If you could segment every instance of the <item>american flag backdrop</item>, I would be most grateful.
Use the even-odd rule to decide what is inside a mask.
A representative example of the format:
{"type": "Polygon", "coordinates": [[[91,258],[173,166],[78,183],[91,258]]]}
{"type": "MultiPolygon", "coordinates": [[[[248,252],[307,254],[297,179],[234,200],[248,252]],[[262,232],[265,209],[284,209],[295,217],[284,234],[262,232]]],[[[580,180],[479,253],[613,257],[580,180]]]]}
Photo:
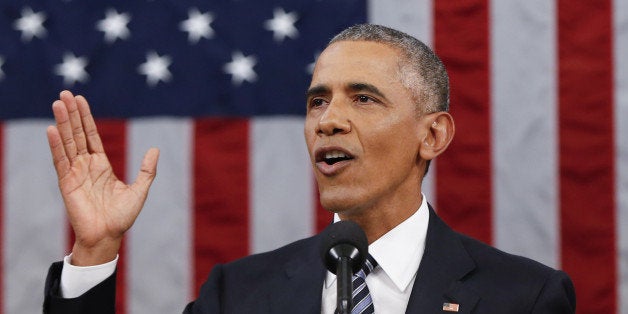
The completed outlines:
{"type": "Polygon", "coordinates": [[[320,208],[303,138],[304,95],[315,59],[332,35],[354,23],[374,22],[403,30],[432,45],[447,67],[451,78],[451,111],[457,126],[457,135],[447,152],[436,160],[425,183],[425,195],[450,226],[504,250],[529,257],[568,272],[576,285],[578,313],[628,313],[628,0],[456,0],[356,0],[74,1],[70,0],[0,1],[0,313],[40,313],[47,266],[70,252],[71,238],[46,141],[45,128],[52,123],[50,105],[63,88],[87,96],[117,176],[133,180],[144,152],[153,145],[162,149],[158,173],[144,210],[128,234],[120,256],[117,299],[118,313],[178,313],[192,299],[214,264],[274,248],[319,231],[332,216],[320,208]]]}

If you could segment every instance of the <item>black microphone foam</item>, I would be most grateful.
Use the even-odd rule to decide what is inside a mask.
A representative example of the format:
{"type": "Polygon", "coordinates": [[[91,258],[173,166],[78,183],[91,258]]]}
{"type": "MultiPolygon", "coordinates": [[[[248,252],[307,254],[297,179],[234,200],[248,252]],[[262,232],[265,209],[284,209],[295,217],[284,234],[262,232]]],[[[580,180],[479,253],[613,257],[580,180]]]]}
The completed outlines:
{"type": "Polygon", "coordinates": [[[321,257],[327,269],[336,275],[338,262],[340,257],[349,257],[352,261],[351,265],[353,274],[357,273],[362,266],[368,253],[368,243],[366,235],[359,225],[351,221],[340,221],[328,226],[321,234],[322,238],[321,249],[321,257]]]}

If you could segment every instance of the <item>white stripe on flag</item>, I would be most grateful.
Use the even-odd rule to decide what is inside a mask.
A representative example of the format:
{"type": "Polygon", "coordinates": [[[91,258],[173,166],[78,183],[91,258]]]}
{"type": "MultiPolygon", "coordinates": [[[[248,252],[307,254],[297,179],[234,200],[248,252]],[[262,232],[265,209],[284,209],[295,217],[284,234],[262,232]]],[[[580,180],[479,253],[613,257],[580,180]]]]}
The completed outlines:
{"type": "Polygon", "coordinates": [[[618,308],[620,312],[628,310],[628,193],[628,57],[628,10],[628,1],[614,0],[614,38],[615,92],[615,123],[616,151],[616,175],[617,215],[616,228],[617,232],[618,278],[618,308]]]}
{"type": "Polygon", "coordinates": [[[66,253],[66,225],[65,210],[61,200],[46,138],[45,128],[52,122],[27,120],[10,122],[5,123],[5,162],[3,166],[5,175],[3,190],[5,195],[4,208],[3,270],[4,276],[2,301],[4,313],[40,313],[43,301],[43,290],[46,273],[51,261],[58,260],[66,253]]]}
{"type": "Polygon", "coordinates": [[[308,154],[305,145],[303,131],[303,119],[295,117],[263,117],[251,119],[250,132],[250,170],[252,174],[250,186],[251,204],[251,224],[250,240],[252,253],[267,251],[279,247],[295,240],[309,236],[314,233],[315,197],[314,181],[308,154]]]}
{"type": "MultiPolygon", "coordinates": [[[[407,33],[422,41],[429,46],[433,48],[433,4],[431,0],[396,0],[392,1],[376,0],[372,0],[368,2],[368,18],[370,23],[379,24],[397,29],[407,33]]],[[[423,180],[422,187],[422,192],[433,205],[436,200],[435,177],[437,159],[430,164],[430,170],[427,175],[423,180]]]]}
{"type": "Polygon", "coordinates": [[[556,55],[555,6],[553,1],[511,1],[493,0],[491,4],[491,13],[492,99],[493,157],[494,245],[506,251],[523,255],[554,267],[559,265],[558,205],[557,178],[556,73],[556,55]]]}
{"type": "Polygon", "coordinates": [[[419,39],[428,45],[432,43],[433,25],[433,5],[431,0],[371,0],[368,2],[367,13],[369,22],[386,26],[405,32],[419,39]]]}
{"type": "Polygon", "coordinates": [[[192,270],[193,266],[191,249],[193,241],[191,174],[192,156],[192,122],[187,119],[164,118],[162,119],[138,119],[129,121],[127,172],[129,182],[135,179],[143,156],[149,147],[159,147],[160,155],[156,180],[154,181],[144,208],[128,236],[128,304],[130,314],[149,313],[179,313],[192,298],[192,270]]]}

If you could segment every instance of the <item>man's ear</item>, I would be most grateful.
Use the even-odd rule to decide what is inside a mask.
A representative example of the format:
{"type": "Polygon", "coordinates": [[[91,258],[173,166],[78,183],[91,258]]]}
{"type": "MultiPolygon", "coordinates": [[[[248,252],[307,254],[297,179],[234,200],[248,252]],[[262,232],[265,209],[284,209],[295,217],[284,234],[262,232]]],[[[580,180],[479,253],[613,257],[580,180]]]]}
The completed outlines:
{"type": "Polygon", "coordinates": [[[446,112],[434,112],[423,117],[422,132],[423,139],[420,144],[419,153],[421,158],[425,160],[432,160],[445,151],[453,139],[455,131],[455,126],[452,116],[446,112]]]}

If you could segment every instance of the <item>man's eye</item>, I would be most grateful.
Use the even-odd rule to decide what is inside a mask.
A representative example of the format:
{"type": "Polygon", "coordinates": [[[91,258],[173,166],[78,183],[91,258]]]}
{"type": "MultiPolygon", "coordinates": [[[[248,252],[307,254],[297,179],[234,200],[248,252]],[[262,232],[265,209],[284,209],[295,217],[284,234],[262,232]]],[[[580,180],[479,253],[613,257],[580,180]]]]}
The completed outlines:
{"type": "Polygon", "coordinates": [[[324,104],[324,100],[320,98],[316,98],[311,101],[311,106],[314,107],[318,107],[323,105],[324,104]]]}
{"type": "Polygon", "coordinates": [[[361,103],[366,103],[372,101],[372,98],[369,97],[364,95],[358,95],[357,97],[357,101],[361,103]]]}

